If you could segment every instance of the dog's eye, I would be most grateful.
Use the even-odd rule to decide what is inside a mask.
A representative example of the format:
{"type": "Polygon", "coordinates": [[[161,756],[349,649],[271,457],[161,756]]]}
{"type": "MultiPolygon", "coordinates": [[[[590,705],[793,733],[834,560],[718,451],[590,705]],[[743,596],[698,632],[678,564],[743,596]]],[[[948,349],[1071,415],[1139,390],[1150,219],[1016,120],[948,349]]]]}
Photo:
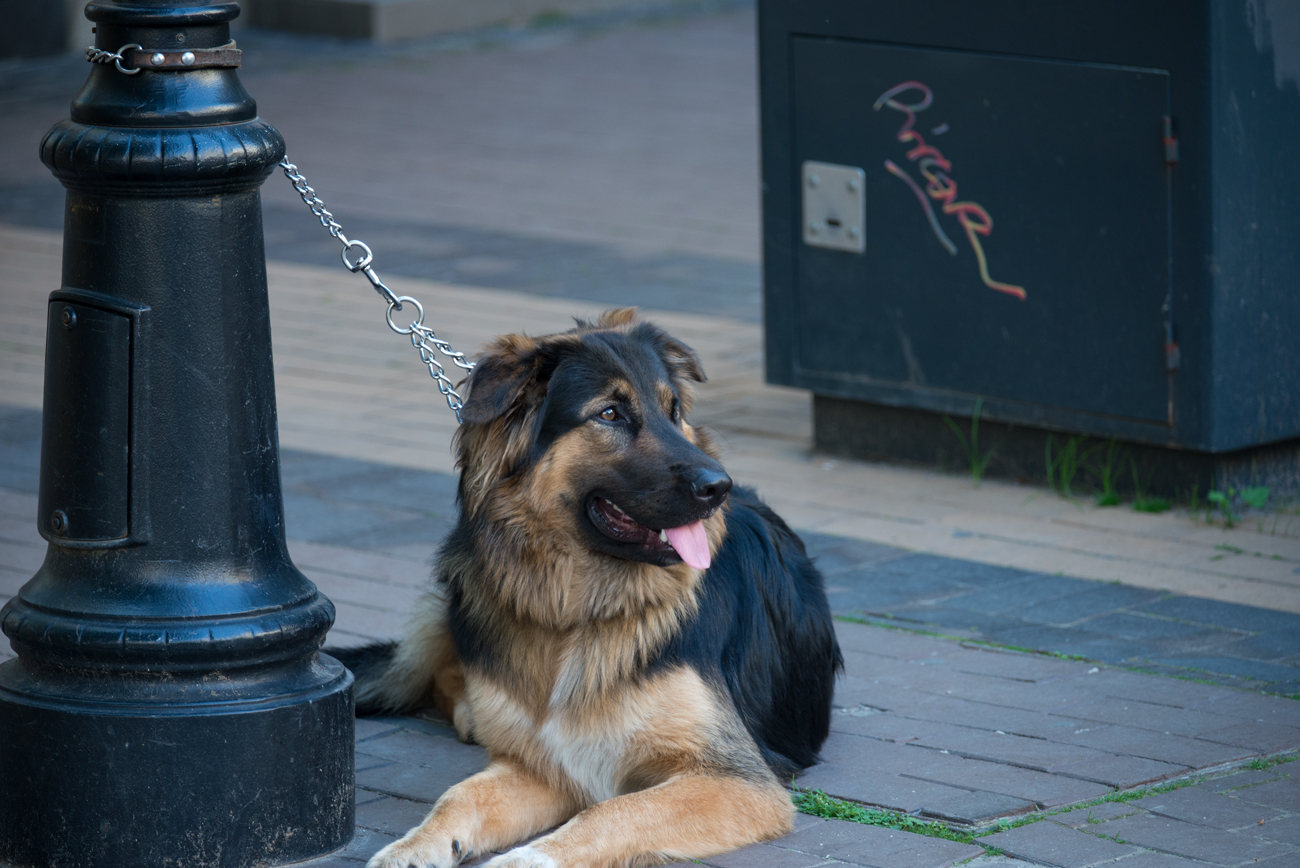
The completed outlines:
{"type": "Polygon", "coordinates": [[[602,420],[611,422],[616,420],[620,417],[617,411],[614,407],[608,407],[599,414],[599,415],[602,420]]]}
{"type": "Polygon", "coordinates": [[[673,423],[681,423],[681,408],[679,400],[674,400],[672,407],[671,416],[673,423]]]}

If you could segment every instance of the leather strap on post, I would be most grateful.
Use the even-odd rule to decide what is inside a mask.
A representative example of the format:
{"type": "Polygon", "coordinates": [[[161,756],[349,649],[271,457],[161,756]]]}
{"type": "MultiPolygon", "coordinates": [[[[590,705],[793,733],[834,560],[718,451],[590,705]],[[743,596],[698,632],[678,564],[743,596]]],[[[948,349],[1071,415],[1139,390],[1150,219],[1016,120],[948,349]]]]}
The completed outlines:
{"type": "Polygon", "coordinates": [[[220,47],[176,50],[165,50],[141,48],[132,48],[122,52],[125,65],[141,69],[155,69],[166,70],[229,67],[240,67],[242,52],[235,47],[236,43],[232,41],[220,47]]]}
{"type": "Polygon", "coordinates": [[[147,49],[137,44],[129,44],[114,52],[88,46],[86,50],[86,60],[95,63],[113,63],[118,70],[128,75],[136,75],[141,69],[174,70],[209,68],[235,68],[241,65],[242,52],[236,48],[236,41],[232,40],[220,47],[175,50],[147,49]]]}

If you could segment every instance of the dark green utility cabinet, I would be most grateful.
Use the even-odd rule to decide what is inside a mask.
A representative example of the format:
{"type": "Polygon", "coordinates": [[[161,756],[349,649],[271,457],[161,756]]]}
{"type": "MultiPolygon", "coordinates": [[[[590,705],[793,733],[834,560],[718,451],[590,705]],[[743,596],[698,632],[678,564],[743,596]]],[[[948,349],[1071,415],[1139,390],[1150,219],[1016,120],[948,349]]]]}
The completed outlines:
{"type": "Polygon", "coordinates": [[[1099,0],[1084,4],[926,0],[759,0],[767,367],[769,381],[811,389],[820,400],[970,417],[978,399],[987,420],[1203,453],[1223,453],[1300,438],[1300,4],[1278,0],[1099,0]]]}

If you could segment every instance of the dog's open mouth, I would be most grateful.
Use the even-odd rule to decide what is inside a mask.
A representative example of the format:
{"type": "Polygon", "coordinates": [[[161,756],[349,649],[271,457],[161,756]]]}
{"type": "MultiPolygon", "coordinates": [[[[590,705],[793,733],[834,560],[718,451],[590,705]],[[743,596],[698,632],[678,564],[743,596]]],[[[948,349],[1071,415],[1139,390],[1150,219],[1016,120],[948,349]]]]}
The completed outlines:
{"type": "Polygon", "coordinates": [[[656,530],[639,523],[606,497],[594,496],[588,500],[588,514],[594,526],[604,535],[617,542],[638,546],[661,557],[676,556],[693,568],[706,569],[710,564],[710,555],[707,536],[701,519],[679,527],[656,530]]]}

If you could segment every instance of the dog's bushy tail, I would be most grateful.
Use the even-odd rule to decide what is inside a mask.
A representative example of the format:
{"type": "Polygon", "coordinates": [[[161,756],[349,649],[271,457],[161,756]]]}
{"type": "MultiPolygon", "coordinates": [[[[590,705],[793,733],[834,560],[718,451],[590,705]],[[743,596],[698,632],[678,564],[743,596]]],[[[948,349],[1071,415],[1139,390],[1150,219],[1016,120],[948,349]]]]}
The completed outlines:
{"type": "Polygon", "coordinates": [[[455,724],[462,737],[468,737],[469,721],[460,719],[466,716],[463,700],[464,687],[463,676],[447,626],[444,601],[439,593],[425,595],[418,604],[407,635],[400,641],[379,642],[357,647],[323,649],[351,670],[355,679],[354,695],[357,715],[403,714],[434,706],[455,724]]]}

